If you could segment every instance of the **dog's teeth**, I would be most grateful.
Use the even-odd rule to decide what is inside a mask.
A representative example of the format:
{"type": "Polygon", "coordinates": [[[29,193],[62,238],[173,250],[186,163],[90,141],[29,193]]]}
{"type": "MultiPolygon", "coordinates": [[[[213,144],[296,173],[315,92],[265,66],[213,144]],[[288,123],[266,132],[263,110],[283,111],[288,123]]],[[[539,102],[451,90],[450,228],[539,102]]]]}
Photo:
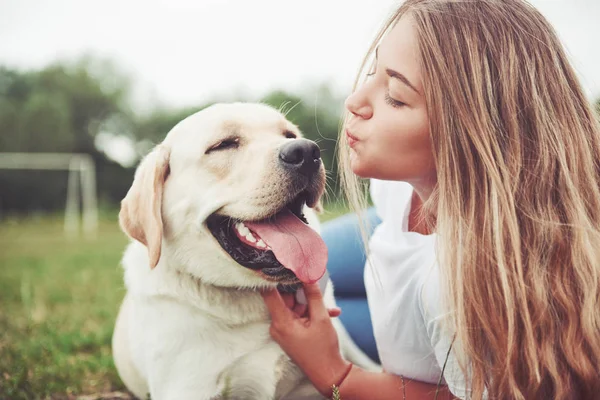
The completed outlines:
{"type": "Polygon", "coordinates": [[[261,248],[265,248],[267,247],[263,240],[262,239],[257,242],[257,246],[261,248]]]}
{"type": "Polygon", "coordinates": [[[235,228],[241,235],[245,237],[250,234],[251,236],[251,233],[249,229],[241,222],[239,222],[235,224],[235,228]]]}
{"type": "Polygon", "coordinates": [[[249,241],[253,243],[256,242],[256,238],[249,232],[246,236],[245,234],[245,238],[249,241]]]}

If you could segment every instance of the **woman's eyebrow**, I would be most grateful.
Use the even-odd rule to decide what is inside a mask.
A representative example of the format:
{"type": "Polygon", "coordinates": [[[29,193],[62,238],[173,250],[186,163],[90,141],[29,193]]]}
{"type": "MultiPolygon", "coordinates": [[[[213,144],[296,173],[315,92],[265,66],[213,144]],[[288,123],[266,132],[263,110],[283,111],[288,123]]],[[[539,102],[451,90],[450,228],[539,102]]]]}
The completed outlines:
{"type": "Polygon", "coordinates": [[[386,72],[390,77],[395,78],[399,80],[416,92],[417,94],[421,94],[419,92],[404,75],[398,72],[388,68],[387,67],[386,72]]]}
{"type": "MultiPolygon", "coordinates": [[[[420,93],[415,87],[404,75],[394,70],[387,68],[386,73],[391,77],[399,80],[410,88],[418,94],[420,95],[420,93]]],[[[377,63],[378,57],[378,53],[379,47],[378,45],[375,49],[375,60],[377,63]]]]}

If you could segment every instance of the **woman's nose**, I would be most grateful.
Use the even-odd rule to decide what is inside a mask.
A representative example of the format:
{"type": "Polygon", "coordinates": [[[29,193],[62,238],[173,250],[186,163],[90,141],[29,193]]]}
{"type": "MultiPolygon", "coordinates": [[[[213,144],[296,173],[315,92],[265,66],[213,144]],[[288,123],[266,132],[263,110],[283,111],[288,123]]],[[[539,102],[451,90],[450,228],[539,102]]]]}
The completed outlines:
{"type": "Polygon", "coordinates": [[[363,119],[367,119],[371,118],[372,114],[372,108],[367,100],[366,96],[362,94],[360,89],[359,89],[349,95],[345,101],[345,106],[348,111],[354,115],[363,119]]]}

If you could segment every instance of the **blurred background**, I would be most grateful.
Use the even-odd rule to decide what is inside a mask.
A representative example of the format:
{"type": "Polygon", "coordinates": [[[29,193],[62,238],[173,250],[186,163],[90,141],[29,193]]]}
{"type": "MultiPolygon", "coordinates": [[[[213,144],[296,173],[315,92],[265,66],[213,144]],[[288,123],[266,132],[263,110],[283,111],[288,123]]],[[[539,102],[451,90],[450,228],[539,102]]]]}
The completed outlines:
{"type": "MultiPolygon", "coordinates": [[[[119,260],[127,240],[117,226],[118,204],[129,188],[137,161],[181,119],[217,101],[260,101],[283,108],[309,139],[318,140],[330,178],[324,221],[345,211],[339,200],[334,152],[344,98],[349,94],[359,64],[381,21],[399,2],[395,0],[305,0],[301,2],[269,0],[89,0],[0,0],[0,399],[65,398],[129,398],[117,376],[112,363],[110,343],[114,319],[124,292],[119,260]]],[[[532,0],[557,29],[591,101],[600,105],[600,3],[594,0],[532,0]]]]}

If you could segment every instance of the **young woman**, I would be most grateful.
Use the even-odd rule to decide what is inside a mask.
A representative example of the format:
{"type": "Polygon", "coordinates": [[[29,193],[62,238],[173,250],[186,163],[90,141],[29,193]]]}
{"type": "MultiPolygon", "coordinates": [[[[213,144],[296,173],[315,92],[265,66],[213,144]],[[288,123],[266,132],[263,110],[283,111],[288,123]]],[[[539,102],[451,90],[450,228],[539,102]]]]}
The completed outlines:
{"type": "Polygon", "coordinates": [[[591,399],[600,397],[600,127],[555,32],[539,12],[522,0],[407,0],[385,24],[362,64],[372,68],[345,102],[348,113],[340,139],[341,165],[351,203],[362,203],[358,178],[371,178],[371,194],[381,222],[370,239],[365,281],[377,348],[385,372],[371,373],[349,365],[339,354],[337,339],[317,287],[308,284],[309,313],[298,315],[293,304],[275,291],[263,294],[272,316],[271,334],[324,395],[352,399],[430,399],[442,397],[512,399],[591,399]]]}

